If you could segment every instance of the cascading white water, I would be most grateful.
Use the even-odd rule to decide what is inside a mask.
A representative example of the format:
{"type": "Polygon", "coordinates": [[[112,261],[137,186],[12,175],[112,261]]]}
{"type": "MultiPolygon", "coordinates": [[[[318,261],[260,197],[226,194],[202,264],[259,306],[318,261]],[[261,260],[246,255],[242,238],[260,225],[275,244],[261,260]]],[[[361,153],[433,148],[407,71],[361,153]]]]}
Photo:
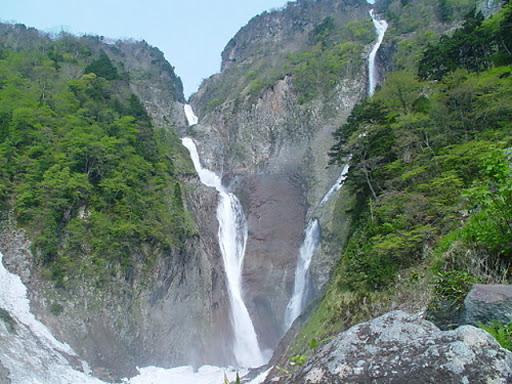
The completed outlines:
{"type": "Polygon", "coordinates": [[[339,177],[333,185],[325,195],[320,202],[319,205],[322,205],[326,203],[331,197],[331,196],[341,188],[344,182],[347,177],[349,169],[349,163],[347,162],[343,167],[339,177]]]}
{"type": "MultiPolygon", "coordinates": [[[[73,367],[66,356],[70,356],[74,361],[80,361],[70,346],[57,340],[43,324],[37,320],[31,312],[26,288],[19,277],[7,271],[3,265],[3,256],[0,251],[0,327],[0,364],[9,371],[8,378],[12,383],[35,384],[107,384],[102,381],[89,375],[88,363],[82,362],[82,371],[73,367]],[[14,329],[10,329],[10,318],[13,322],[14,329]]],[[[180,367],[169,369],[154,367],[141,368],[138,376],[123,379],[122,382],[128,384],[154,384],[164,382],[186,384],[202,384],[221,383],[226,374],[230,381],[235,379],[236,371],[232,369],[208,366],[203,366],[197,372],[191,367],[180,367]]],[[[204,169],[200,174],[202,181],[206,184],[222,190],[218,212],[234,211],[238,213],[231,220],[226,212],[221,214],[225,219],[218,225],[224,228],[222,237],[232,239],[223,245],[223,253],[243,255],[247,233],[244,216],[239,203],[235,197],[224,190],[218,176],[204,169]],[[238,243],[243,245],[239,246],[230,243],[238,243]]],[[[237,339],[233,350],[241,366],[255,366],[263,364],[264,360],[258,346],[256,335],[246,308],[241,298],[240,278],[235,277],[233,287],[229,290],[234,303],[233,307],[234,321],[237,339]]],[[[227,276],[240,275],[242,259],[226,266],[227,276]]],[[[263,376],[251,381],[252,384],[259,384],[264,378],[263,376]]],[[[190,109],[187,119],[193,122],[195,117],[190,109]]],[[[195,163],[199,164],[199,158],[195,150],[195,155],[191,153],[195,163]]],[[[245,371],[236,370],[242,375],[245,371]]]]}
{"type": "Polygon", "coordinates": [[[378,78],[378,74],[375,63],[376,54],[381,45],[384,38],[385,33],[388,27],[388,23],[384,20],[378,18],[375,13],[373,9],[371,9],[370,14],[377,33],[377,39],[370,53],[368,60],[368,95],[371,96],[374,92],[379,79],[378,78]]]}
{"type": "MultiPolygon", "coordinates": [[[[287,331],[291,326],[295,320],[302,312],[306,304],[307,296],[309,269],[313,255],[320,242],[320,227],[318,219],[315,218],[309,221],[304,232],[304,239],[299,251],[299,256],[295,274],[294,291],[286,309],[284,324],[284,330],[287,331]]],[[[349,167],[348,161],[342,169],[340,176],[319,203],[319,207],[328,202],[331,197],[342,187],[348,173],[349,167]]]]}
{"type": "Polygon", "coordinates": [[[312,258],[320,240],[320,229],[318,219],[315,218],[309,221],[305,231],[303,244],[301,246],[299,252],[299,257],[296,269],[295,277],[294,290],[293,294],[288,304],[285,315],[285,330],[289,329],[294,321],[301,313],[306,303],[308,284],[308,276],[309,268],[312,258]]]}
{"type": "Polygon", "coordinates": [[[185,104],[184,107],[184,111],[189,127],[198,123],[198,118],[194,113],[191,106],[189,104],[185,104]]]}
{"type": "MultiPolygon", "coordinates": [[[[243,300],[241,277],[247,237],[247,225],[241,204],[235,195],[227,191],[222,184],[221,179],[218,175],[211,171],[202,167],[196,145],[191,138],[183,138],[182,143],[189,151],[196,170],[202,183],[209,187],[215,188],[219,194],[220,199],[217,209],[217,217],[219,224],[218,238],[224,263],[231,306],[231,316],[234,332],[234,342],[233,351],[239,365],[243,367],[255,367],[264,364],[265,360],[259,346],[256,333],[248,311],[243,300]]],[[[185,111],[189,124],[197,123],[197,119],[189,106],[185,111]]]]}

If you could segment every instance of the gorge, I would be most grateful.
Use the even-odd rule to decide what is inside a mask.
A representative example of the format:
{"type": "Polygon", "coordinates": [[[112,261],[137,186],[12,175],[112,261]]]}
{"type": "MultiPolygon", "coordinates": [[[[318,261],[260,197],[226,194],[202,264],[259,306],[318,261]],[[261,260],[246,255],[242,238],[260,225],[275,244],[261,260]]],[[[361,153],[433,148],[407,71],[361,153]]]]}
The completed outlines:
{"type": "MultiPolygon", "coordinates": [[[[486,333],[460,321],[465,292],[475,283],[508,283],[510,188],[510,95],[509,32],[510,6],[497,1],[381,0],[372,5],[362,0],[299,0],[253,18],[225,45],[220,73],[211,75],[186,102],[179,79],[160,51],[143,42],[104,40],[89,36],[50,37],[24,26],[0,24],[0,383],[222,383],[257,367],[245,380],[251,383],[379,382],[410,379],[428,353],[403,339],[404,333],[439,356],[450,384],[493,377],[504,384],[512,372],[512,356],[486,333]],[[373,347],[379,350],[378,364],[363,363],[373,347]],[[441,326],[462,327],[443,333],[424,316],[441,326]],[[392,362],[403,353],[408,365],[392,362]],[[338,359],[334,368],[328,364],[333,355],[338,359]],[[477,5],[488,19],[471,9],[477,5]],[[488,198],[491,189],[500,203],[488,198]],[[476,49],[466,49],[468,38],[476,49]]],[[[424,371],[433,377],[442,371],[424,371]]]]}

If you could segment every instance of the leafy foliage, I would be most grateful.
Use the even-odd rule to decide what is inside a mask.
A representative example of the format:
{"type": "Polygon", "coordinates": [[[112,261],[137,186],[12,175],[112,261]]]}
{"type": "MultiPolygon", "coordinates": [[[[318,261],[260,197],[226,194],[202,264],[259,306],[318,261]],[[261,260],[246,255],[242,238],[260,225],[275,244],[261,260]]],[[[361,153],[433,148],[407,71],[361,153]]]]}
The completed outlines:
{"type": "Polygon", "coordinates": [[[492,321],[489,323],[484,325],[480,325],[480,327],[491,334],[502,347],[511,351],[512,351],[512,322],[506,323],[508,324],[503,324],[498,321],[492,321]]]}
{"type": "MultiPolygon", "coordinates": [[[[437,83],[424,81],[405,70],[389,73],[385,82],[372,98],[356,106],[345,124],[334,133],[337,142],[330,154],[333,162],[350,162],[351,167],[346,183],[357,198],[352,212],[353,224],[340,264],[339,289],[364,292],[383,289],[391,283],[399,270],[422,262],[440,237],[456,230],[462,221],[465,225],[457,234],[457,247],[472,249],[475,259],[485,260],[485,276],[501,276],[506,280],[510,279],[511,253],[511,161],[508,148],[511,144],[510,123],[512,87],[509,77],[512,69],[509,65],[486,69],[491,65],[492,50],[459,49],[459,59],[439,68],[447,69],[437,83]]],[[[469,283],[482,276],[460,261],[449,261],[441,256],[436,268],[437,279],[436,294],[459,300],[469,283]]],[[[425,52],[425,60],[431,60],[432,49],[443,49],[447,39],[473,41],[475,34],[484,23],[478,14],[472,13],[467,17],[462,29],[454,33],[453,38],[444,38],[425,52]]],[[[506,8],[485,24],[494,26],[494,36],[500,35],[510,9],[506,8]]]]}
{"type": "Polygon", "coordinates": [[[86,73],[95,73],[97,76],[102,77],[108,80],[116,80],[120,79],[117,69],[112,63],[111,61],[104,51],[101,51],[100,58],[94,61],[87,66],[84,71],[86,73]]]}
{"type": "Polygon", "coordinates": [[[475,181],[473,187],[468,190],[467,194],[469,202],[469,207],[474,213],[464,229],[464,235],[467,240],[484,251],[492,257],[491,262],[502,262],[504,268],[509,268],[512,264],[512,156],[508,150],[491,154],[483,161],[481,173],[482,177],[475,181]]]}
{"type": "Polygon", "coordinates": [[[489,68],[493,62],[503,64],[512,63],[510,39],[505,39],[505,34],[509,30],[512,19],[512,5],[507,4],[496,18],[486,23],[482,14],[473,10],[466,17],[462,28],[457,30],[451,37],[443,35],[437,44],[428,44],[422,59],[419,64],[419,78],[438,80],[458,68],[462,68],[472,71],[479,71],[489,68]]]}
{"type": "Polygon", "coordinates": [[[180,247],[191,227],[182,200],[180,184],[177,178],[173,159],[180,158],[176,134],[155,127],[138,97],[131,93],[128,82],[123,80],[104,51],[95,60],[78,39],[67,36],[56,40],[44,51],[18,51],[3,48],[0,63],[0,197],[14,212],[19,224],[27,229],[41,263],[47,267],[58,286],[65,287],[65,281],[81,272],[91,274],[92,281],[102,281],[117,270],[128,278],[136,264],[152,264],[156,252],[167,252],[180,247]],[[76,77],[69,77],[69,73],[77,73],[76,77]]]}
{"type": "MultiPolygon", "coordinates": [[[[464,271],[458,270],[448,270],[437,273],[435,287],[432,303],[434,306],[440,302],[448,300],[448,306],[456,309],[460,309],[467,294],[471,288],[472,285],[477,282],[477,279],[464,271]]],[[[435,311],[435,307],[430,309],[435,311]]]]}

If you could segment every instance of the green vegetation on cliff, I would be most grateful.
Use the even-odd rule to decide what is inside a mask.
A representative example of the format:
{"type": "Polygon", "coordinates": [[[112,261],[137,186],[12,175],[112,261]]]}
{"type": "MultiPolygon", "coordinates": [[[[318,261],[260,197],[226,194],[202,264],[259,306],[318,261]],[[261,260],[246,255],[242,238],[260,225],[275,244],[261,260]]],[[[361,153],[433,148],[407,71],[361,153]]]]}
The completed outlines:
{"type": "Polygon", "coordinates": [[[299,96],[299,102],[303,103],[312,100],[320,95],[327,99],[342,79],[355,78],[364,67],[362,58],[365,46],[373,41],[375,37],[374,27],[370,18],[357,21],[352,21],[339,26],[332,17],[327,17],[309,33],[308,46],[301,51],[288,54],[286,67],[292,78],[292,83],[295,91],[299,96]]]}
{"type": "MultiPolygon", "coordinates": [[[[509,45],[503,38],[510,29],[512,18],[512,5],[506,4],[500,12],[487,20],[475,11],[468,13],[462,27],[450,36],[444,36],[424,46],[424,53],[418,58],[419,74],[403,69],[388,73],[384,82],[374,95],[356,106],[347,122],[334,133],[337,141],[331,154],[334,163],[350,162],[350,171],[345,185],[355,197],[352,209],[348,212],[352,220],[348,239],[339,261],[335,275],[323,299],[302,330],[299,343],[306,343],[313,337],[318,338],[422,296],[424,306],[430,297],[428,284],[433,283],[434,300],[429,307],[434,312],[447,303],[449,307],[456,307],[473,282],[512,282],[512,256],[512,125],[512,58],[509,45]],[[467,43],[477,40],[481,44],[473,49],[465,49],[467,43]]],[[[305,351],[297,346],[297,354],[305,351]]]]}
{"type": "Polygon", "coordinates": [[[306,0],[288,4],[285,8],[275,13],[265,13],[256,17],[233,38],[223,52],[223,69],[220,76],[216,75],[206,81],[200,92],[203,100],[201,114],[205,114],[226,103],[234,102],[237,106],[245,102],[250,105],[267,90],[275,86],[279,80],[289,79],[300,103],[307,103],[315,99],[329,99],[335,88],[345,79],[351,79],[364,71],[364,50],[375,38],[375,31],[368,10],[368,4],[362,0],[331,0],[322,2],[306,0]]]}
{"type": "Polygon", "coordinates": [[[124,71],[122,63],[114,63],[103,50],[95,53],[95,46],[88,43],[89,38],[76,38],[67,35],[51,41],[43,36],[29,38],[34,47],[17,49],[16,41],[27,38],[28,31],[22,26],[3,26],[4,34],[0,39],[0,168],[0,196],[4,209],[13,211],[18,224],[27,229],[40,263],[46,265],[59,286],[64,286],[66,280],[83,273],[89,274],[91,279],[101,281],[107,272],[114,273],[118,271],[128,277],[135,265],[151,265],[157,253],[180,247],[191,227],[183,205],[180,185],[173,160],[181,156],[177,148],[179,141],[174,132],[154,126],[141,101],[130,89],[130,74],[124,71]]]}

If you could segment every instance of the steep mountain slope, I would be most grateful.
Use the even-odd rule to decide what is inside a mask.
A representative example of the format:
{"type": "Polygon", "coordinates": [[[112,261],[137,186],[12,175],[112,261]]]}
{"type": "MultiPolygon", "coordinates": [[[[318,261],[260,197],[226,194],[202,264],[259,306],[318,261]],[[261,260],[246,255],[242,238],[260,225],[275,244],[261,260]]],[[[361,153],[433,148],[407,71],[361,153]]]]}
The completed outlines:
{"type": "MultiPolygon", "coordinates": [[[[59,338],[70,343],[101,375],[128,376],[137,365],[226,364],[234,362],[229,302],[215,222],[216,193],[202,186],[175,132],[190,135],[197,141],[204,164],[223,175],[224,186],[238,195],[247,217],[249,231],[243,277],[246,303],[263,349],[273,349],[286,330],[286,309],[293,291],[297,259],[307,223],[320,223],[320,241],[313,259],[307,286],[308,300],[327,292],[296,340],[279,365],[288,365],[290,353],[300,357],[334,332],[398,306],[420,310],[430,299],[425,264],[442,234],[449,237],[439,245],[439,296],[472,282],[471,265],[461,255],[471,247],[498,260],[509,250],[507,242],[485,243],[496,236],[485,217],[496,217],[502,207],[487,198],[489,191],[500,192],[508,205],[507,156],[501,150],[510,146],[509,67],[468,75],[474,69],[456,65],[476,63],[454,27],[462,25],[477,47],[494,54],[487,64],[507,60],[507,55],[494,55],[496,45],[510,50],[496,20],[483,25],[480,17],[463,21],[475,0],[443,0],[380,1],[375,7],[391,23],[378,59],[381,75],[388,71],[387,80],[372,100],[364,100],[367,93],[367,57],[376,36],[366,1],[357,0],[298,0],[279,10],[257,16],[230,41],[223,53],[222,72],[207,79],[190,101],[200,116],[200,124],[187,129],[180,81],[159,51],[143,42],[109,41],[96,37],[48,36],[22,26],[0,26],[0,193],[2,214],[0,246],[6,264],[30,286],[33,309],[59,338]],[[425,49],[441,60],[456,58],[446,78],[437,78],[436,61],[420,60],[425,49]],[[463,187],[472,195],[481,215],[468,217],[461,194],[463,187]],[[329,192],[349,160],[348,187],[331,196],[329,192]],[[459,222],[472,223],[466,231],[450,233],[459,222]],[[442,31],[454,36],[441,39],[449,48],[436,46],[442,31]],[[491,232],[477,230],[482,221],[491,232]],[[421,82],[414,74],[423,70],[421,82]]],[[[497,0],[481,4],[489,15],[497,0]]],[[[510,224],[498,219],[498,227],[510,224]]]]}
{"type": "MultiPolygon", "coordinates": [[[[331,132],[347,117],[352,107],[366,92],[365,54],[374,35],[365,1],[301,1],[290,4],[282,10],[263,14],[255,18],[230,41],[223,53],[222,72],[206,80],[190,102],[199,113],[200,123],[188,132],[199,141],[202,157],[214,168],[222,171],[225,182],[240,197],[248,219],[249,234],[244,265],[245,292],[248,305],[263,345],[272,349],[283,332],[285,310],[292,293],[295,267],[306,221],[315,216],[322,216],[326,225],[322,227],[324,239],[329,239],[328,219],[333,206],[319,206],[321,199],[335,181],[341,169],[326,169],[328,150],[332,144],[331,132]],[[323,87],[324,77],[316,77],[321,66],[328,66],[330,61],[335,63],[330,70],[330,87],[323,87]],[[333,41],[323,41],[322,22],[333,33],[333,41]],[[298,88],[306,86],[312,93],[305,97],[298,88]],[[301,84],[299,80],[312,82],[311,86],[301,84]],[[351,40],[346,41],[341,37],[350,36],[351,40]],[[360,29],[354,35],[351,28],[360,29]]],[[[316,258],[313,291],[320,288],[327,279],[333,254],[316,258]]]]}
{"type": "Polygon", "coordinates": [[[214,219],[203,207],[215,205],[216,195],[200,186],[187,153],[179,141],[176,132],[185,127],[181,82],[161,52],[143,42],[109,41],[94,36],[76,37],[64,34],[54,38],[23,25],[0,25],[0,129],[0,165],[1,229],[0,244],[6,266],[21,276],[30,289],[33,309],[60,339],[68,343],[97,370],[124,376],[134,372],[136,365],[155,365],[166,366],[195,362],[225,363],[229,355],[217,334],[230,334],[224,325],[228,323],[223,273],[216,244],[214,219]]]}

